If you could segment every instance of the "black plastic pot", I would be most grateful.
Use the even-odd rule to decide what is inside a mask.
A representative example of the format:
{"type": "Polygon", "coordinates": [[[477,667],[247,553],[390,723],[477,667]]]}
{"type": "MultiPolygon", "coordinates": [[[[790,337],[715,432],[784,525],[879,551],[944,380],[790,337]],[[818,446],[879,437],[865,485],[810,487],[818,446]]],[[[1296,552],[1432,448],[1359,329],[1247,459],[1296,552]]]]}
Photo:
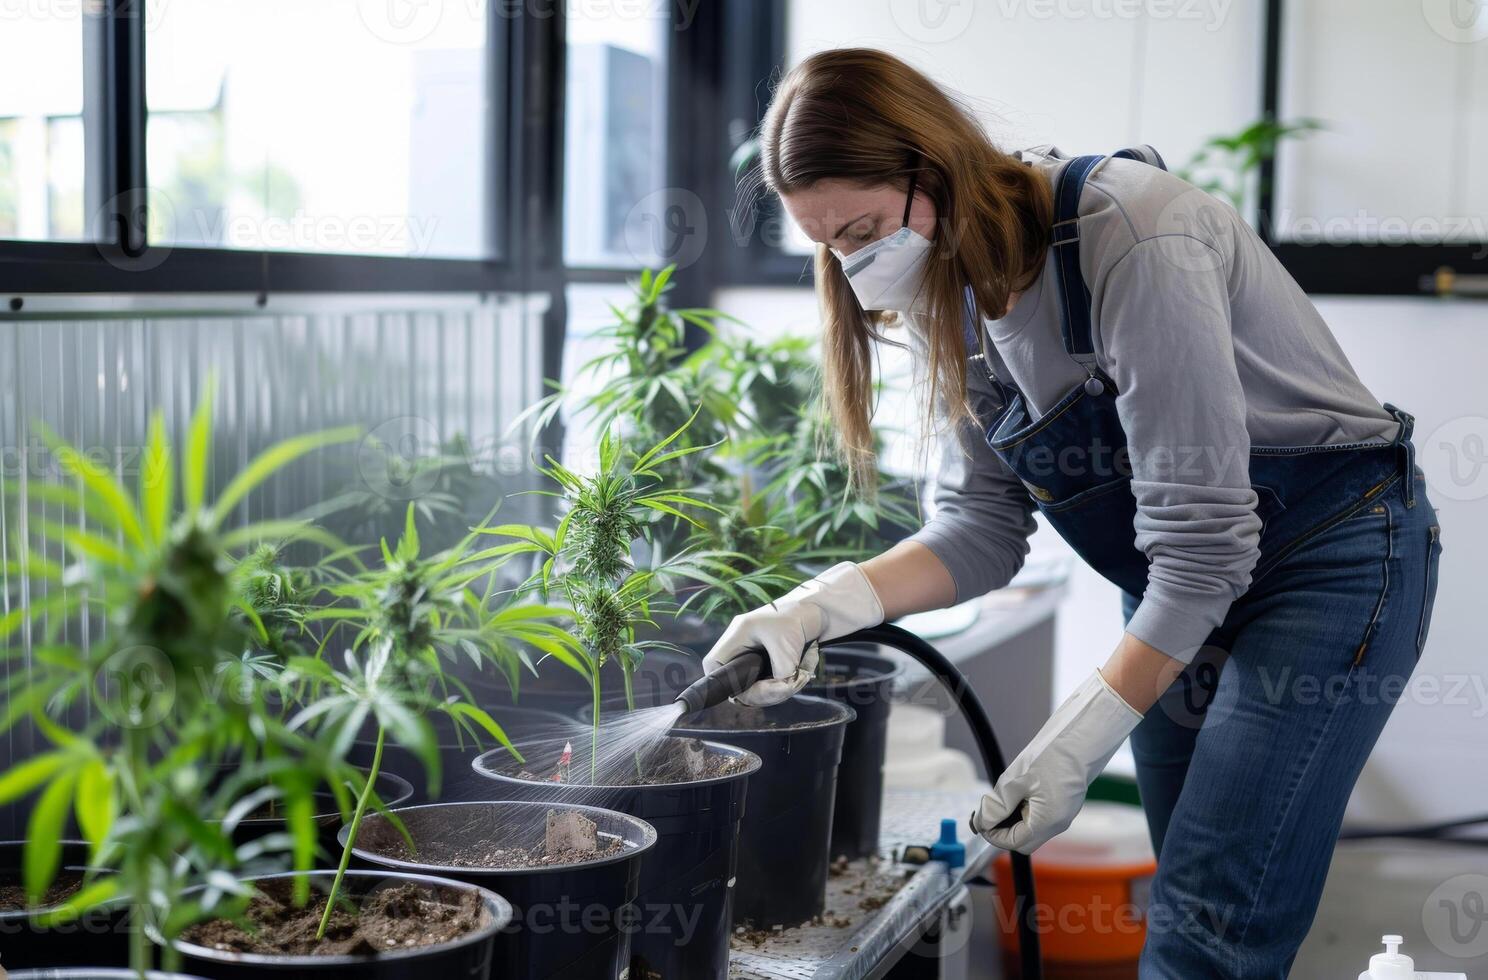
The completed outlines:
{"type": "MultiPolygon", "coordinates": [[[[413,787],[412,796],[401,802],[415,805],[436,802],[476,802],[494,799],[489,782],[476,776],[471,768],[471,760],[483,750],[491,747],[491,737],[483,733],[480,746],[467,734],[458,732],[452,720],[442,712],[428,717],[439,743],[441,778],[437,799],[430,797],[424,766],[417,756],[389,740],[385,740],[382,768],[406,774],[413,787]]],[[[493,707],[487,709],[514,744],[532,738],[547,738],[578,731],[573,719],[565,714],[531,708],[493,707]]],[[[369,769],[375,752],[375,725],[370,723],[348,752],[348,761],[365,771],[369,769]]]]}
{"type": "MultiPolygon", "coordinates": [[[[654,826],[658,843],[643,859],[636,906],[642,919],[631,939],[630,979],[641,980],[707,980],[726,977],[738,854],[739,830],[750,775],[761,767],[757,756],[736,746],[707,742],[707,750],[743,760],[742,768],[728,775],[666,784],[600,786],[535,782],[514,776],[504,753],[490,752],[475,761],[475,771],[501,785],[502,795],[514,799],[586,803],[630,814],[654,826]]],[[[556,760],[556,748],[522,747],[534,772],[548,771],[556,760]]],[[[583,768],[576,758],[574,770],[583,768]]]]}
{"type": "MultiPolygon", "coordinates": [[[[128,965],[129,911],[122,901],[114,901],[87,912],[72,922],[50,926],[35,922],[35,910],[0,911],[0,962],[6,969],[58,967],[86,963],[107,967],[128,965]]],[[[0,842],[0,876],[20,881],[25,843],[21,841],[0,842]]],[[[87,865],[88,845],[80,841],[67,841],[63,843],[62,866],[63,871],[80,871],[87,865]]]]}
{"type": "Polygon", "coordinates": [[[838,769],[846,726],[855,715],[851,707],[821,698],[799,696],[766,709],[742,708],[730,702],[683,718],[673,730],[675,734],[722,739],[758,754],[763,763],[759,777],[753,781],[749,810],[741,824],[734,922],[764,928],[796,926],[824,912],[825,890],[831,858],[829,847],[838,769]]]}
{"type": "MultiPolygon", "coordinates": [[[[183,955],[183,968],[208,980],[259,980],[268,977],[338,980],[486,980],[491,976],[493,939],[511,920],[511,907],[505,900],[488,890],[467,883],[429,876],[387,872],[349,871],[343,881],[344,893],[356,901],[381,886],[414,882],[440,897],[473,890],[479,893],[488,919],[482,927],[452,941],[426,946],[400,949],[376,955],[277,956],[213,950],[181,939],[172,944],[183,955]]],[[[312,888],[327,892],[336,874],[332,870],[310,872],[312,888]]],[[[251,878],[256,881],[294,877],[292,872],[251,878]]]]}
{"type": "Polygon", "coordinates": [[[861,858],[877,853],[880,836],[884,765],[893,685],[903,669],[898,662],[869,650],[833,649],[824,654],[827,676],[823,681],[809,684],[803,693],[826,698],[852,707],[857,717],[847,725],[838,775],[830,848],[831,857],[861,858]]]}
{"type": "MultiPolygon", "coordinates": [[[[336,834],[342,823],[342,816],[330,791],[322,790],[313,794],[316,805],[315,821],[320,829],[320,841],[330,854],[336,853],[336,834]]],[[[393,772],[383,771],[378,774],[374,788],[384,806],[390,809],[407,804],[414,792],[412,783],[393,772]]],[[[235,843],[242,844],[285,829],[284,817],[273,816],[248,818],[240,821],[234,829],[232,836],[235,843]]]]}
{"type": "MultiPolygon", "coordinates": [[[[638,639],[658,638],[689,651],[680,660],[664,658],[655,674],[662,683],[658,685],[658,696],[671,701],[682,688],[674,685],[680,682],[682,686],[702,675],[701,659],[716,643],[726,628],[726,624],[715,624],[691,615],[685,615],[679,618],[665,617],[656,618],[654,626],[644,625],[637,629],[638,639]]],[[[705,586],[683,586],[678,589],[677,602],[683,602],[690,591],[703,590],[705,586]]],[[[658,653],[671,653],[676,656],[675,651],[655,650],[646,653],[647,659],[658,653]]]]}
{"type": "MultiPolygon", "coordinates": [[[[656,844],[656,830],[642,820],[611,810],[564,803],[562,810],[576,811],[596,823],[601,837],[625,842],[621,853],[589,861],[524,868],[453,866],[402,860],[377,852],[378,840],[402,841],[385,819],[374,815],[365,819],[354,854],[363,865],[429,874],[482,886],[502,896],[513,905],[513,922],[496,937],[493,974],[507,980],[614,980],[629,966],[631,934],[640,918],[634,904],[644,854],[656,844]]],[[[530,846],[543,840],[548,803],[508,801],[441,804],[406,808],[396,811],[417,845],[498,838],[512,845],[530,846]]],[[[339,839],[344,843],[350,828],[343,828],[339,839]]]]}
{"type": "MultiPolygon", "coordinates": [[[[714,628],[701,622],[665,620],[657,630],[638,630],[638,638],[661,638],[699,652],[694,654],[663,649],[650,650],[635,669],[632,679],[632,689],[637,707],[652,707],[671,702],[692,681],[702,676],[701,659],[716,638],[714,628]]],[[[523,676],[518,692],[514,695],[503,677],[488,672],[465,680],[482,705],[501,721],[509,706],[556,711],[566,716],[592,701],[592,692],[587,682],[572,670],[555,665],[543,669],[539,676],[523,676]]],[[[617,665],[601,668],[601,686],[604,697],[620,696],[624,689],[623,674],[617,665]]]]}
{"type": "MultiPolygon", "coordinates": [[[[8,973],[9,980],[138,980],[139,974],[126,968],[88,967],[73,967],[56,969],[48,968],[32,970],[12,971],[8,973]]],[[[155,971],[147,971],[145,977],[149,980],[204,980],[186,974],[155,971]]]]}

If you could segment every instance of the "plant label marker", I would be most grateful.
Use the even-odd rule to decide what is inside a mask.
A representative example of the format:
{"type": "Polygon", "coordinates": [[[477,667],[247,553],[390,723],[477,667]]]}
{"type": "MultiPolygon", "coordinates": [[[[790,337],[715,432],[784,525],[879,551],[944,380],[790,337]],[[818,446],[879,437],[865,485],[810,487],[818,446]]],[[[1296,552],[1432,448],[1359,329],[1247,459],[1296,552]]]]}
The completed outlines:
{"type": "Polygon", "coordinates": [[[572,757],[572,746],[571,741],[567,741],[553,775],[549,780],[556,783],[568,783],[572,757]]]}
{"type": "Polygon", "coordinates": [[[683,741],[682,759],[689,779],[699,779],[706,777],[706,750],[702,741],[698,739],[688,739],[683,741]]]}
{"type": "Polygon", "coordinates": [[[594,821],[575,811],[564,811],[548,810],[546,816],[545,847],[549,857],[572,854],[594,854],[598,849],[597,825],[594,821]]]}

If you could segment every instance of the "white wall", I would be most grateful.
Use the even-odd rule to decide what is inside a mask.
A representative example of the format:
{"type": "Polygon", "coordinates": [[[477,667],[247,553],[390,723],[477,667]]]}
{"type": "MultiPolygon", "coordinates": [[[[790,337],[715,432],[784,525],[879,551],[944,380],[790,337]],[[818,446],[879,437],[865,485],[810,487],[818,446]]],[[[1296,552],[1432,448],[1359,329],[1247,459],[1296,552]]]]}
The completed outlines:
{"type": "Polygon", "coordinates": [[[1488,554],[1488,466],[1483,463],[1488,440],[1488,392],[1481,377],[1488,362],[1488,304],[1410,299],[1325,298],[1317,302],[1363,380],[1379,398],[1396,404],[1416,417],[1415,444],[1442,527],[1443,548],[1437,602],[1427,646],[1405,699],[1398,705],[1356,791],[1351,817],[1373,823],[1488,813],[1488,695],[1483,624],[1484,559],[1488,554]]]}
{"type": "Polygon", "coordinates": [[[860,45],[890,50],[962,95],[986,122],[995,140],[1010,148],[1053,142],[1068,152],[1102,152],[1139,142],[1154,143],[1174,164],[1183,161],[1206,137],[1236,129],[1257,116],[1260,87],[1261,4],[1256,0],[1206,0],[1148,4],[1155,12],[1166,5],[1174,11],[1171,16],[1126,16],[1134,4],[1067,0],[796,0],[789,5],[788,59],[793,63],[813,51],[829,47],[860,45]]]}
{"type": "MultiPolygon", "coordinates": [[[[1261,20],[1260,0],[1138,5],[1152,16],[1101,16],[1094,11],[1132,10],[1131,4],[1029,1],[799,0],[791,5],[790,57],[828,46],[864,44],[892,50],[967,97],[1006,148],[1053,141],[1067,152],[1099,152],[1150,141],[1176,166],[1210,135],[1232,132],[1259,115],[1261,20]],[[946,14],[942,24],[920,18],[920,10],[946,14]],[[1198,12],[1196,16],[1155,16],[1162,10],[1198,12]]],[[[1488,389],[1481,378],[1488,361],[1488,306],[1423,299],[1365,300],[1327,298],[1318,302],[1358,371],[1377,396],[1417,415],[1416,441],[1442,521],[1444,546],[1435,622],[1411,696],[1397,709],[1357,791],[1350,818],[1377,823],[1488,812],[1488,781],[1463,775],[1488,771],[1488,673],[1481,669],[1486,644],[1477,617],[1482,588],[1482,556],[1488,553],[1488,465],[1468,484],[1453,483],[1450,452],[1488,452],[1488,389]]],[[[1330,48],[1325,62],[1363,77],[1373,71],[1395,89],[1388,100],[1353,97],[1310,68],[1288,82],[1285,112],[1341,117],[1345,136],[1365,132],[1369,111],[1408,113],[1410,105],[1438,104],[1433,74],[1382,70],[1397,59],[1349,59],[1349,45],[1393,32],[1418,31],[1436,0],[1426,0],[1414,19],[1394,23],[1388,4],[1349,5],[1333,12],[1351,25],[1343,42],[1329,32],[1330,19],[1313,10],[1294,36],[1330,48]]],[[[1432,157],[1441,150],[1439,138],[1370,175],[1367,152],[1340,169],[1321,140],[1282,163],[1294,183],[1290,206],[1318,211],[1336,206],[1338,188],[1358,175],[1358,193],[1368,197],[1382,180],[1396,196],[1367,206],[1401,214],[1475,200],[1459,190],[1442,199],[1439,184],[1459,171],[1452,167],[1401,168],[1398,161],[1432,157]],[[1421,184],[1414,196],[1401,190],[1413,178],[1421,184]]],[[[1060,697],[1109,654],[1121,632],[1118,591],[1077,561],[1069,599],[1060,614],[1055,686],[1060,697]]],[[[809,290],[784,288],[722,290],[716,305],[766,329],[815,335],[818,315],[809,290]]],[[[1467,50],[1439,36],[1421,57],[1451,60],[1457,80],[1474,64],[1488,65],[1488,40],[1467,50]]],[[[1488,88],[1480,83],[1477,102],[1456,105],[1471,117],[1470,139],[1488,148],[1482,120],[1488,88]]],[[[1063,549],[1056,535],[1043,531],[1034,538],[1036,554],[1063,549]]]]}

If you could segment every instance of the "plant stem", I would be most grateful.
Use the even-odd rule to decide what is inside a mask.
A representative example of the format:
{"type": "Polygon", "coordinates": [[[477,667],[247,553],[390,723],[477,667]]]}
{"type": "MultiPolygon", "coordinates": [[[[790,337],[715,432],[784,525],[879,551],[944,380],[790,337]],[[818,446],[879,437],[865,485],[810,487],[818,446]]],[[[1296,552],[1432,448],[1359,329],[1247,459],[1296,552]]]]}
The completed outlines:
{"type": "MultiPolygon", "coordinates": [[[[636,709],[634,698],[633,683],[633,669],[626,661],[622,666],[624,681],[625,696],[627,704],[627,709],[630,713],[634,713],[636,709]]],[[[636,768],[638,782],[644,780],[640,750],[636,749],[633,754],[636,768]]]]}
{"type": "Polygon", "coordinates": [[[385,741],[385,729],[379,724],[373,759],[363,790],[360,794],[340,860],[337,872],[328,896],[323,914],[316,935],[317,940],[323,939],[345,875],[348,868],[353,848],[356,842],[361,821],[369,802],[380,767],[385,741]]]}
{"type": "Polygon", "coordinates": [[[131,906],[131,917],[129,947],[130,970],[143,980],[152,966],[149,941],[145,929],[147,902],[135,900],[131,906]]]}
{"type": "MultiPolygon", "coordinates": [[[[174,973],[179,971],[181,956],[179,951],[170,940],[175,937],[165,935],[165,919],[163,915],[156,924],[158,933],[165,939],[160,948],[159,959],[160,969],[165,972],[174,973]]],[[[180,895],[185,883],[180,876],[172,872],[167,886],[168,894],[180,895]]]]}
{"type": "Polygon", "coordinates": [[[596,667],[592,689],[591,757],[591,767],[590,784],[597,782],[597,751],[598,731],[600,723],[600,688],[597,669],[596,667]]]}
{"type": "Polygon", "coordinates": [[[175,946],[168,944],[163,947],[161,954],[161,967],[164,972],[173,973],[178,973],[181,967],[182,957],[181,953],[175,946]]]}
{"type": "MultiPolygon", "coordinates": [[[[152,911],[149,896],[150,876],[147,857],[137,854],[124,862],[125,878],[129,881],[130,917],[129,960],[131,969],[142,980],[154,965],[150,942],[146,932],[146,925],[152,911]]],[[[123,741],[122,792],[136,812],[144,814],[147,810],[140,795],[138,775],[146,766],[146,749],[139,730],[126,726],[123,741]]]]}

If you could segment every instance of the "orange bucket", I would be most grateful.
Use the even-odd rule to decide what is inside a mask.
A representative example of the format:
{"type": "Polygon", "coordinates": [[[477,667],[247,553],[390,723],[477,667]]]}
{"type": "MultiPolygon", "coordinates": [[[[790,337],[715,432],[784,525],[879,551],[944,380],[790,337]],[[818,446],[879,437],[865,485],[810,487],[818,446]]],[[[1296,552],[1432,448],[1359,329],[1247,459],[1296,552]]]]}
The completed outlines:
{"type": "MultiPolygon", "coordinates": [[[[1156,865],[1141,808],[1121,804],[1088,802],[1069,829],[1040,848],[1032,857],[1036,899],[1034,917],[1047,977],[1135,977],[1136,964],[1145,940],[1148,896],[1156,865]]],[[[1016,958],[1018,949],[1010,856],[1004,851],[993,862],[996,890],[997,924],[1005,957],[1016,958]]]]}

